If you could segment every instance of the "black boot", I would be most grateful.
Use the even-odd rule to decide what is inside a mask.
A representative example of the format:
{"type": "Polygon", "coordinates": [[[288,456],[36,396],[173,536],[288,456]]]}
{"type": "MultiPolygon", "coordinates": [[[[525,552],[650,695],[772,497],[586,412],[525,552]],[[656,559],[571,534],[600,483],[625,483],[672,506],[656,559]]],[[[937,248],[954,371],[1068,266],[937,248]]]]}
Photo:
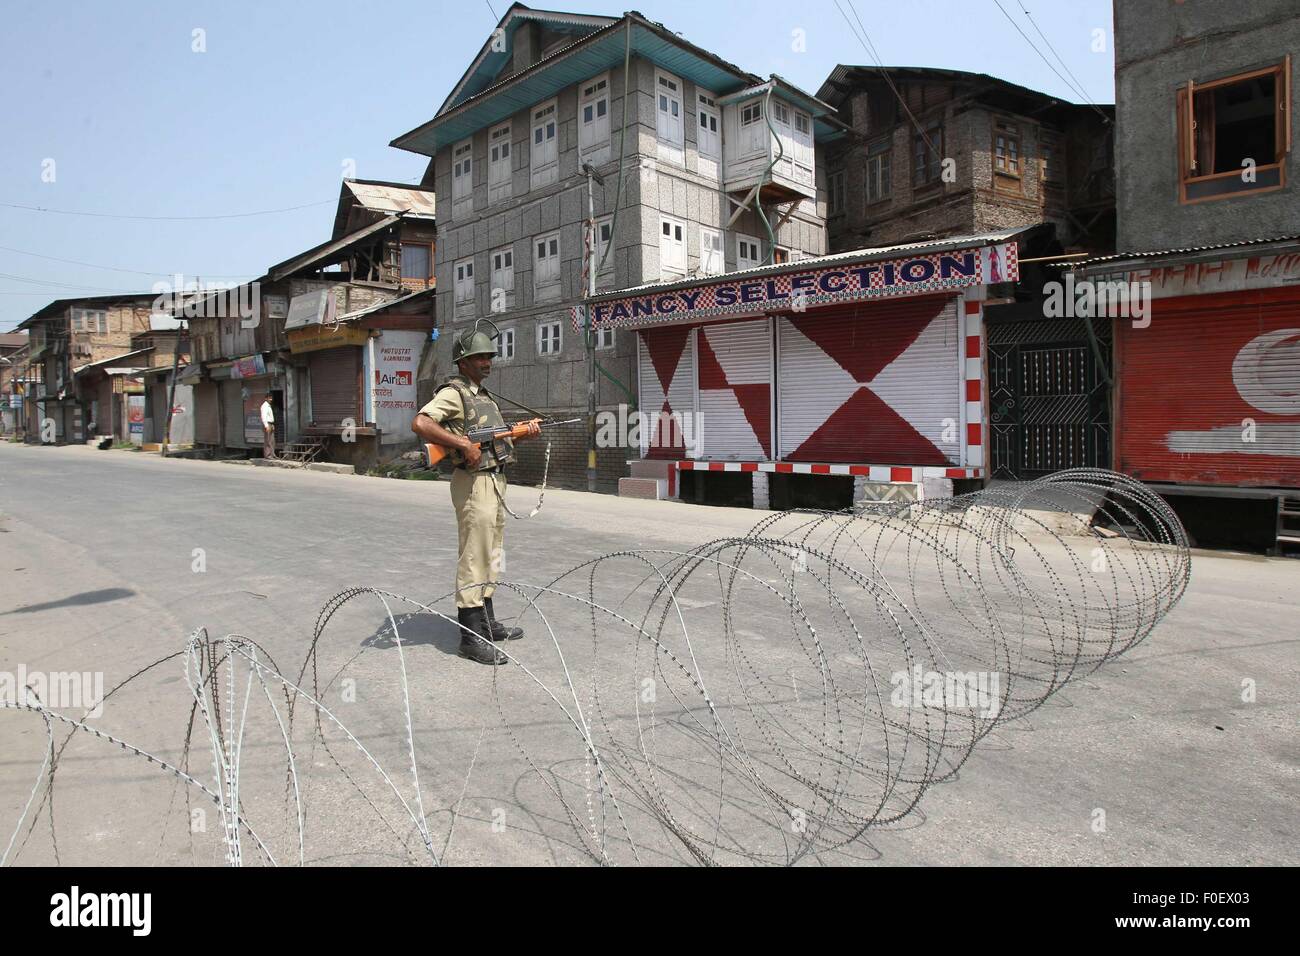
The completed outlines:
{"type": "Polygon", "coordinates": [[[496,620],[493,608],[492,598],[485,598],[484,608],[490,628],[492,641],[517,640],[524,636],[523,630],[518,627],[507,627],[496,620]]]}
{"type": "Polygon", "coordinates": [[[489,641],[490,632],[485,611],[481,606],[472,608],[458,608],[458,621],[465,630],[461,631],[460,655],[478,663],[494,665],[507,663],[507,658],[493,647],[489,641]]]}

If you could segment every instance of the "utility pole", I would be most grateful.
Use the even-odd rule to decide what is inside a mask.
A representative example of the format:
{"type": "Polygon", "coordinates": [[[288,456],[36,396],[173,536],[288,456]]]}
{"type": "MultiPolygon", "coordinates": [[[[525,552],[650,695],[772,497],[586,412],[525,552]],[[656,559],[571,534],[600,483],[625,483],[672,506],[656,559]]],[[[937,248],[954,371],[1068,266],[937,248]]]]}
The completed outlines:
{"type": "Polygon", "coordinates": [[[586,297],[582,306],[588,378],[587,395],[587,487],[589,492],[597,491],[596,410],[596,387],[595,332],[592,324],[590,300],[596,293],[596,253],[597,242],[593,187],[593,180],[603,187],[605,182],[590,163],[584,163],[583,168],[587,178],[587,195],[588,215],[586,227],[587,237],[584,253],[586,280],[586,297]]]}

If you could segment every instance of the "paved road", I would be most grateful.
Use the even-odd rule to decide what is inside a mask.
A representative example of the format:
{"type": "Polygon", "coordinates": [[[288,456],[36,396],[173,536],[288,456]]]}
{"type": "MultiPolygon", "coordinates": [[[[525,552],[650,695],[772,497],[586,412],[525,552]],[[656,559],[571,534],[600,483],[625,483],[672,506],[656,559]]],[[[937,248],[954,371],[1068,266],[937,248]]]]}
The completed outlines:
{"type": "MultiPolygon", "coordinates": [[[[906,864],[998,863],[1207,864],[1300,862],[1300,773],[1295,746],[1300,678],[1300,565],[1291,560],[1197,553],[1189,593],[1148,642],[985,739],[954,779],[928,790],[916,813],[820,857],[823,862],[906,864]],[[1254,681],[1255,701],[1243,701],[1242,681],[1254,681]]],[[[254,639],[288,677],[297,677],[322,605],[343,589],[365,585],[439,603],[446,612],[456,541],[445,482],[398,482],[73,448],[0,447],[0,671],[102,671],[108,687],[180,649],[195,628],[254,639]]],[[[582,815],[590,766],[568,719],[592,700],[551,700],[538,686],[556,688],[564,667],[595,659],[576,644],[590,641],[589,609],[557,599],[556,642],[572,659],[547,654],[539,621],[517,651],[538,681],[513,668],[483,669],[455,657],[455,633],[427,614],[402,626],[424,813],[435,848],[448,863],[588,861],[574,830],[592,827],[592,819],[566,819],[557,791],[582,815]]],[[[52,822],[44,809],[16,861],[77,863],[220,863],[217,813],[139,758],[79,733],[61,758],[52,822]]],[[[745,531],[759,515],[746,511],[550,491],[540,517],[509,524],[507,577],[537,584],[598,555],[635,548],[678,550],[745,531]]],[[[418,816],[403,756],[406,723],[397,658],[382,605],[370,598],[344,606],[326,630],[318,671],[324,702],[375,753],[418,816]]],[[[331,734],[329,749],[294,738],[299,772],[311,767],[308,862],[407,862],[421,842],[407,814],[355,751],[331,734]]],[[[191,707],[179,656],[163,663],[107,702],[94,726],[178,763],[191,707]]],[[[277,859],[295,859],[285,809],[286,775],[270,710],[247,738],[240,799],[276,840],[277,859]]],[[[34,716],[0,710],[0,854],[41,767],[46,731],[34,716]]],[[[759,667],[800,684],[780,645],[789,621],[756,607],[751,631],[759,667]]],[[[645,569],[630,560],[601,571],[600,593],[633,586],[645,569]]],[[[643,862],[690,862],[667,835],[644,845],[643,862]]],[[[645,664],[618,659],[613,641],[603,652],[636,694],[645,664]]],[[[189,769],[211,783],[211,751],[200,726],[189,769]]],[[[663,785],[686,801],[693,784],[684,776],[663,785]]],[[[534,491],[520,488],[512,503],[531,507],[534,491]]],[[[654,828],[644,818],[628,824],[640,834],[654,828]]],[[[682,611],[687,617],[710,603],[702,599],[682,611]]]]}

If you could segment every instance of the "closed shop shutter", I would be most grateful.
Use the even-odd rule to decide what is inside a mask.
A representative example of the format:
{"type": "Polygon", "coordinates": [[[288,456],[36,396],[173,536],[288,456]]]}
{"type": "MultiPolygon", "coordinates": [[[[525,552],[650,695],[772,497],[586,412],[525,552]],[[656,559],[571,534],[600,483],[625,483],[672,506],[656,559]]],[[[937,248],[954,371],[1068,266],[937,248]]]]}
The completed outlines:
{"type": "Polygon", "coordinates": [[[1123,319],[1117,321],[1118,366],[1118,468],[1142,480],[1211,485],[1300,488],[1300,289],[1277,289],[1153,300],[1150,324],[1142,329],[1123,319]]]}
{"type": "Polygon", "coordinates": [[[169,389],[165,379],[149,385],[149,402],[146,412],[145,431],[146,441],[161,442],[167,423],[169,389]]]}
{"type": "Polygon", "coordinates": [[[641,413],[640,446],[642,457],[672,459],[684,457],[687,453],[687,439],[695,438],[695,328],[690,325],[642,330],[638,336],[639,409],[641,413]]]}
{"type": "Polygon", "coordinates": [[[960,340],[956,299],[949,296],[921,296],[890,302],[861,303],[778,318],[777,374],[779,454],[790,461],[874,464],[939,465],[959,463],[961,449],[959,364],[960,340]]]}
{"type": "Polygon", "coordinates": [[[216,445],[220,442],[219,421],[219,403],[217,385],[211,382],[196,383],[193,390],[195,410],[195,442],[216,445]]]}
{"type": "Polygon", "coordinates": [[[244,435],[244,419],[242,389],[244,384],[239,380],[220,382],[222,402],[225,447],[240,448],[249,447],[244,435]]]}
{"type": "Polygon", "coordinates": [[[700,440],[700,457],[719,460],[771,460],[772,339],[770,321],[763,318],[730,323],[703,325],[697,333],[700,440]]]}
{"type": "Polygon", "coordinates": [[[360,398],[361,349],[353,346],[310,353],[309,368],[313,424],[320,426],[337,426],[349,418],[359,425],[363,419],[359,412],[360,398]]]}

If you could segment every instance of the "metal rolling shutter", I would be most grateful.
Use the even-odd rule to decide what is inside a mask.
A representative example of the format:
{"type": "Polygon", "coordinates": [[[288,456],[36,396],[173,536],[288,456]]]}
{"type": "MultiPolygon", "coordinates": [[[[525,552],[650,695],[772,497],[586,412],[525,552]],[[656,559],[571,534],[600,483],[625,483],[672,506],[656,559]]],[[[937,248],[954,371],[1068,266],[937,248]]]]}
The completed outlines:
{"type": "Polygon", "coordinates": [[[697,333],[700,438],[701,456],[705,458],[756,461],[771,460],[771,361],[772,345],[769,319],[761,319],[702,326],[697,333]]]}
{"type": "Polygon", "coordinates": [[[961,392],[959,382],[960,340],[956,299],[949,296],[920,296],[886,302],[869,302],[778,318],[778,426],[780,455],[787,460],[871,464],[940,465],[959,462],[961,450],[961,392]]]}
{"type": "Polygon", "coordinates": [[[211,382],[200,382],[195,384],[193,391],[194,401],[195,442],[203,444],[218,444],[220,440],[219,419],[219,402],[216,384],[211,382]]]}
{"type": "Polygon", "coordinates": [[[238,379],[220,382],[224,430],[224,446],[236,448],[249,447],[244,435],[244,419],[242,389],[244,384],[238,379]]]}
{"type": "Polygon", "coordinates": [[[1123,318],[1116,323],[1119,349],[1117,444],[1119,469],[1143,480],[1233,486],[1300,488],[1300,290],[1286,289],[1153,300],[1150,325],[1139,329],[1123,318]]]}
{"type": "Polygon", "coordinates": [[[361,348],[352,346],[310,353],[309,370],[313,421],[315,425],[336,426],[349,418],[359,425],[363,419],[359,412],[359,400],[361,365],[361,348]]]}
{"type": "Polygon", "coordinates": [[[662,328],[642,330],[638,338],[640,437],[641,456],[648,458],[676,458],[685,456],[689,451],[684,440],[695,435],[695,328],[686,326],[669,326],[662,328]]]}

